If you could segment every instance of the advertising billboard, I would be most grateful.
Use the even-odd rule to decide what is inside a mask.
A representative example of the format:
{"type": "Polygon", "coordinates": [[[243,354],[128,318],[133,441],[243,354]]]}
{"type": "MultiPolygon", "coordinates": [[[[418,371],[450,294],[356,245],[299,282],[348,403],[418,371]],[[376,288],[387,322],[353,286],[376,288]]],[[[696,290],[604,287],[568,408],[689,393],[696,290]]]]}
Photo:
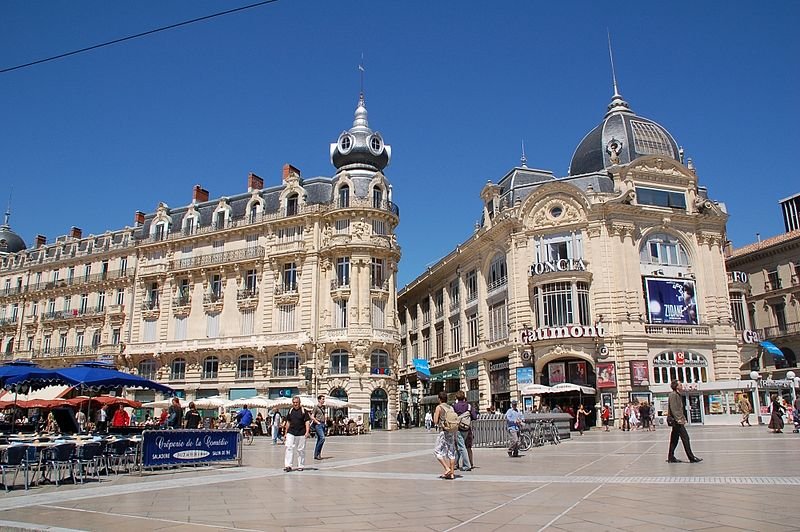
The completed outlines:
{"type": "Polygon", "coordinates": [[[645,278],[645,284],[647,303],[647,307],[649,323],[658,324],[698,325],[697,301],[694,281],[681,279],[645,278]]]}

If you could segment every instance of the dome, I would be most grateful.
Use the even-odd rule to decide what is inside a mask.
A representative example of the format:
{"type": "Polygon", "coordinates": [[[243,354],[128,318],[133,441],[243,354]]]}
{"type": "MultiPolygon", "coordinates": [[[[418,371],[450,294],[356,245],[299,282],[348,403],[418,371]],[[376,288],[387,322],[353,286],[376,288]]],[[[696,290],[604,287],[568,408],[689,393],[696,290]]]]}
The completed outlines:
{"type": "Polygon", "coordinates": [[[0,253],[16,253],[23,250],[27,247],[23,239],[10,229],[7,223],[0,226],[0,253]]]}
{"type": "Polygon", "coordinates": [[[649,119],[636,115],[616,90],[603,121],[586,135],[575,150],[570,164],[569,175],[578,175],[600,171],[615,164],[626,164],[639,157],[646,155],[656,155],[680,161],[679,148],[671,134],[659,124],[649,119]]]}
{"type": "Polygon", "coordinates": [[[353,127],[349,130],[341,133],[336,143],[332,143],[330,149],[332,164],[339,170],[365,169],[371,171],[382,171],[389,163],[391,155],[391,147],[385,144],[379,132],[374,132],[369,128],[366,109],[363,94],[361,94],[355,113],[353,127]]]}

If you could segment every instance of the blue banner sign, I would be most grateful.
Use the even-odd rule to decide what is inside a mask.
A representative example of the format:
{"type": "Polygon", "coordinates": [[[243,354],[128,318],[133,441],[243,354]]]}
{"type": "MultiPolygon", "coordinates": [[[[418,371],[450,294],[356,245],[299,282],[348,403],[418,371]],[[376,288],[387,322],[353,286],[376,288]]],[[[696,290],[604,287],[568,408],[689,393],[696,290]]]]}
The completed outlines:
{"type": "Polygon", "coordinates": [[[646,278],[646,285],[649,323],[657,324],[698,325],[697,303],[695,295],[695,285],[693,281],[681,279],[646,278]]]}
{"type": "Polygon", "coordinates": [[[142,436],[142,467],[148,467],[170,465],[192,464],[221,461],[239,460],[239,430],[157,430],[155,431],[143,431],[142,436]]]}

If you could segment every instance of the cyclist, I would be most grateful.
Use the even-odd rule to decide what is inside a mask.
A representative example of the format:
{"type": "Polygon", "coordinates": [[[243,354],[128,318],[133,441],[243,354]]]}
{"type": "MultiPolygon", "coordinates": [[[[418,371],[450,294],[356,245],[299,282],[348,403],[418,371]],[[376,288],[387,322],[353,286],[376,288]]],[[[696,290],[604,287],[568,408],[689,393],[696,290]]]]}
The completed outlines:
{"type": "Polygon", "coordinates": [[[253,416],[247,405],[244,405],[242,409],[236,414],[237,424],[238,429],[249,428],[253,420],[253,416]]]}
{"type": "Polygon", "coordinates": [[[510,442],[507,453],[509,457],[519,457],[520,435],[520,431],[524,418],[523,414],[517,409],[518,401],[513,399],[511,402],[511,407],[507,410],[506,415],[507,426],[510,436],[510,442]]]}

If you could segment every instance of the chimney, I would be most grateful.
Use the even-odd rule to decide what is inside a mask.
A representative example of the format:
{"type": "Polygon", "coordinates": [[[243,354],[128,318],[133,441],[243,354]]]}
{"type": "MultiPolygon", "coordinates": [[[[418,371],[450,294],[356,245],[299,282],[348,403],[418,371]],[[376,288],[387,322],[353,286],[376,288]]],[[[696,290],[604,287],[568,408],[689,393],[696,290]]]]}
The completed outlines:
{"type": "Polygon", "coordinates": [[[134,224],[136,227],[140,226],[144,224],[145,217],[145,213],[141,211],[136,211],[135,214],[134,220],[134,224]]]}
{"type": "Polygon", "coordinates": [[[75,239],[81,239],[82,235],[82,231],[79,227],[72,226],[70,232],[70,236],[75,239]]]}
{"type": "Polygon", "coordinates": [[[36,237],[35,242],[36,240],[36,246],[34,247],[38,248],[41,247],[45,245],[47,239],[45,235],[37,234],[36,237]]]}
{"type": "Polygon", "coordinates": [[[301,174],[300,173],[299,169],[287,163],[283,167],[282,177],[285,182],[290,176],[294,175],[299,178],[301,174]]]}
{"type": "Polygon", "coordinates": [[[252,192],[254,190],[258,190],[263,189],[264,185],[263,179],[257,175],[251,172],[248,176],[248,192],[252,192]]]}
{"type": "Polygon", "coordinates": [[[208,201],[209,197],[209,192],[201,187],[200,185],[195,185],[193,189],[193,201],[199,203],[208,201]]]}

